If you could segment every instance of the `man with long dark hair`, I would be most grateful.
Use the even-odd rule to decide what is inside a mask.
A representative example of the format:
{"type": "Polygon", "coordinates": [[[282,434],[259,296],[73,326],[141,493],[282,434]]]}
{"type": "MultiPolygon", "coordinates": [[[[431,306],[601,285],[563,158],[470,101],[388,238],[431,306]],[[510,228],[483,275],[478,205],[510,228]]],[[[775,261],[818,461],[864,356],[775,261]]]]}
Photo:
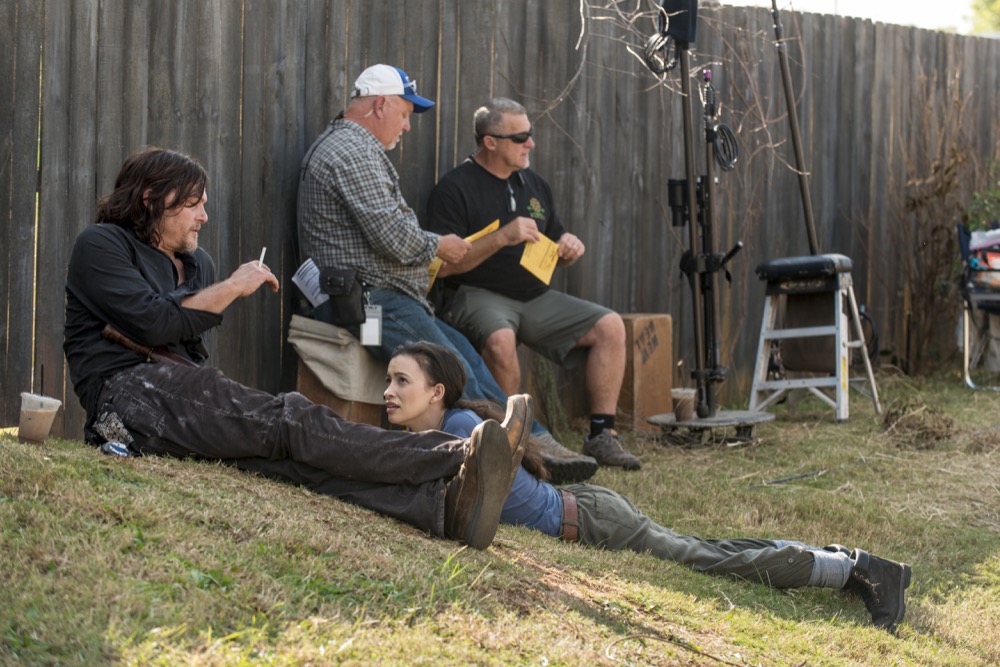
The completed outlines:
{"type": "Polygon", "coordinates": [[[505,426],[494,422],[465,441],[439,433],[411,434],[352,423],[297,393],[273,395],[243,385],[204,365],[208,355],[202,336],[221,323],[225,308],[265,286],[276,292],[280,283],[264,263],[255,259],[239,266],[228,278],[216,281],[214,262],[198,243],[199,230],[207,223],[207,173],[197,161],[176,151],[148,148],[129,157],[121,168],[112,193],[98,202],[96,221],[78,236],[71,256],[66,285],[66,318],[64,348],[75,390],[88,415],[85,437],[93,445],[111,444],[129,455],[151,454],[212,459],[310,485],[313,471],[322,471],[326,493],[406,521],[435,535],[453,538],[483,549],[493,540],[513,470],[519,463],[532,412],[524,397],[514,397],[505,426]]]}

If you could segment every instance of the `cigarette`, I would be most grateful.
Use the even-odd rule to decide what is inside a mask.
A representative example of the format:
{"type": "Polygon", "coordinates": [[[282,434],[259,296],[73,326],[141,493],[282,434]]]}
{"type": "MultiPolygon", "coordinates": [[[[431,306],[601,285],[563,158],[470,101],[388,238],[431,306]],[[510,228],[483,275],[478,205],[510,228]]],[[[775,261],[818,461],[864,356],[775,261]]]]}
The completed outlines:
{"type": "Polygon", "coordinates": [[[262,263],[265,256],[266,251],[266,247],[267,246],[263,247],[258,262],[258,268],[262,268],[262,263]]]}

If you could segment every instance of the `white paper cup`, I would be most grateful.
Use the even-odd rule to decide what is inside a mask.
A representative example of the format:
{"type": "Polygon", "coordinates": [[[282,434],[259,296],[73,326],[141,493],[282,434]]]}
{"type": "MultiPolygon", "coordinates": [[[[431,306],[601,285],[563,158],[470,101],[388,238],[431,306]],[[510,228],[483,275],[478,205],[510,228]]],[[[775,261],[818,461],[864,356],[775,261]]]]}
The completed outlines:
{"type": "Polygon", "coordinates": [[[47,439],[56,415],[61,405],[61,400],[41,395],[25,392],[21,392],[22,401],[18,434],[19,440],[40,443],[47,439]]]}

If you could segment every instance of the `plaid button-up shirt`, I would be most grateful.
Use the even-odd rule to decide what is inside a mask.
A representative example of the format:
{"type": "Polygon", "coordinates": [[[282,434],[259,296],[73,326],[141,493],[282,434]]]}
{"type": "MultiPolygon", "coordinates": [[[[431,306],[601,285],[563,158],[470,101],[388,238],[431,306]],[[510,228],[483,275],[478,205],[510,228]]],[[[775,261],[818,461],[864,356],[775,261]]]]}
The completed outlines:
{"type": "Polygon", "coordinates": [[[306,156],[299,184],[297,213],[300,249],[303,259],[311,257],[319,267],[356,268],[365,284],[373,288],[389,288],[411,296],[432,312],[426,296],[429,285],[428,266],[437,254],[440,236],[421,229],[415,213],[404,200],[400,190],[398,173],[386,154],[384,147],[373,134],[360,125],[348,120],[338,119],[333,121],[306,156]]]}

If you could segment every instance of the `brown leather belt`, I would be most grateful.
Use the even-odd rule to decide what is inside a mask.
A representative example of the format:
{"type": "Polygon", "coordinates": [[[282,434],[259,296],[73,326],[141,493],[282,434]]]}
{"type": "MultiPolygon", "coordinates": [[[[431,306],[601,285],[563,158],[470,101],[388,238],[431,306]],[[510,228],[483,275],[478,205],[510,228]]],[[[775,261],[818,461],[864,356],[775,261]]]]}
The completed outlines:
{"type": "Polygon", "coordinates": [[[564,489],[560,489],[563,501],[563,509],[561,533],[561,539],[568,542],[574,542],[578,540],[579,536],[579,526],[577,501],[575,495],[564,489]]]}
{"type": "Polygon", "coordinates": [[[106,339],[115,342],[130,350],[145,356],[147,362],[170,362],[182,365],[195,367],[199,366],[195,362],[174,353],[165,348],[142,345],[131,339],[110,324],[106,324],[100,335],[106,339]]]}

